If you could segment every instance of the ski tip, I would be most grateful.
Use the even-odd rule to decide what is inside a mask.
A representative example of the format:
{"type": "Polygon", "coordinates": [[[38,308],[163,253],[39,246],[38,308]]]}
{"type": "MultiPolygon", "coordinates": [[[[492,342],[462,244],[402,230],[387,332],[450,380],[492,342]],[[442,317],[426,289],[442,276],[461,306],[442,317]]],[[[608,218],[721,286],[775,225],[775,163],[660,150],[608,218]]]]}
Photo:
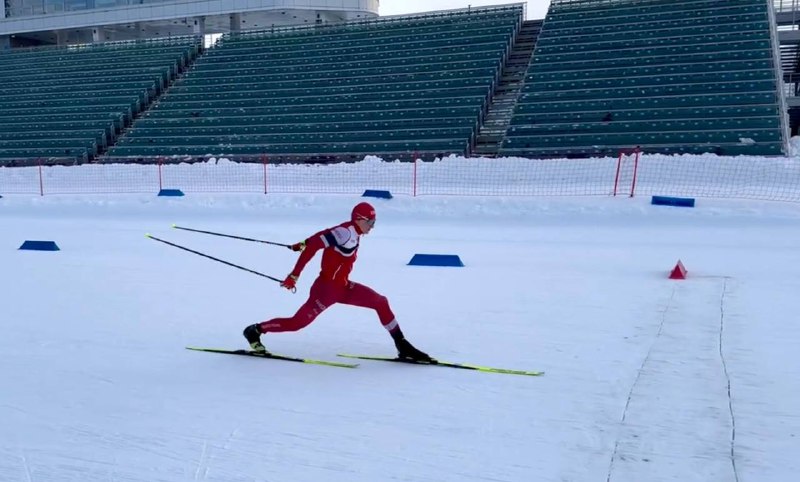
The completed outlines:
{"type": "Polygon", "coordinates": [[[145,233],[145,237],[150,238],[152,237],[150,233],[145,233]]]}
{"type": "Polygon", "coordinates": [[[173,228],[177,228],[177,225],[173,223],[171,226],[173,228]]]}

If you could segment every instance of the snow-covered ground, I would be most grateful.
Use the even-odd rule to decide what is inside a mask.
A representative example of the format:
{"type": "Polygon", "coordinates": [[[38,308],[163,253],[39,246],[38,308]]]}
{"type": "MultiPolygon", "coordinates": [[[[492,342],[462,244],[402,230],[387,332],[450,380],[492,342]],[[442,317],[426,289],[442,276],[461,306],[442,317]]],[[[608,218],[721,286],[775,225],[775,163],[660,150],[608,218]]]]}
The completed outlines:
{"type": "MultiPolygon", "coordinates": [[[[800,325],[796,322],[800,304],[800,211],[797,204],[701,198],[693,209],[650,206],[648,197],[400,197],[376,201],[377,228],[363,241],[353,278],[387,295],[406,335],[416,345],[443,360],[547,372],[543,377],[526,377],[365,361],[353,370],[187,351],[185,345],[243,349],[242,328],[249,323],[295,312],[318,270],[318,258],[306,268],[295,296],[267,280],[145,238],[148,233],[277,277],[286,276],[296,255],[284,249],[170,229],[172,224],[291,243],[346,219],[358,195],[194,194],[168,200],[151,194],[77,195],[4,195],[0,207],[0,481],[242,481],[311,482],[443,481],[793,482],[800,471],[800,325]],[[458,253],[465,268],[407,267],[413,253],[458,253]],[[61,252],[36,252],[16,250],[24,240],[56,240],[61,252]],[[680,258],[690,273],[686,281],[667,280],[667,273],[680,258]]],[[[393,345],[373,312],[337,305],[300,333],[265,335],[264,344],[277,353],[341,361],[336,353],[393,354],[393,345]]]]}

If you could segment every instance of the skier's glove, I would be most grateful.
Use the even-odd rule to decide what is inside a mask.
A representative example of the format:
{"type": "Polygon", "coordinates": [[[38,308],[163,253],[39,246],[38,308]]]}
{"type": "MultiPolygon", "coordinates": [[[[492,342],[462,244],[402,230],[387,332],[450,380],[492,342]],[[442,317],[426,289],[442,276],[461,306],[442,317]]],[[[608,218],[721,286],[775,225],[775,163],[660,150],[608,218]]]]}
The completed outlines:
{"type": "Polygon", "coordinates": [[[298,277],[292,274],[289,274],[283,282],[281,282],[280,286],[287,289],[291,291],[295,291],[296,287],[296,284],[298,277]]]}
{"type": "Polygon", "coordinates": [[[306,245],[305,241],[301,241],[301,242],[290,245],[289,248],[293,251],[297,252],[301,252],[305,249],[306,245]]]}

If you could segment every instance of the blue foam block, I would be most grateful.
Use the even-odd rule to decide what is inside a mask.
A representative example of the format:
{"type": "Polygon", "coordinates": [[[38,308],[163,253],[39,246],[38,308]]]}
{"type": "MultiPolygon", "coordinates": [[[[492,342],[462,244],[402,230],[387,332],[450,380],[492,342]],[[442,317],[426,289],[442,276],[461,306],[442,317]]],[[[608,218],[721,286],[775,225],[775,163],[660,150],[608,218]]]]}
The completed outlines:
{"type": "Polygon", "coordinates": [[[19,250],[51,251],[59,251],[60,249],[54,241],[39,241],[27,240],[20,246],[19,250]]]}
{"type": "Polygon", "coordinates": [[[175,197],[184,196],[184,194],[181,190],[175,189],[161,189],[158,194],[158,196],[166,196],[175,197]]]}
{"type": "Polygon", "coordinates": [[[408,265],[419,266],[432,266],[455,267],[464,267],[463,263],[458,255],[427,254],[415,254],[409,262],[408,265]]]}
{"type": "Polygon", "coordinates": [[[656,205],[660,205],[682,207],[695,207],[695,198],[683,198],[663,196],[653,196],[650,204],[656,205]]]}
{"type": "Polygon", "coordinates": [[[366,190],[361,197],[372,197],[386,199],[392,199],[393,196],[391,195],[390,191],[384,190],[366,190]]]}

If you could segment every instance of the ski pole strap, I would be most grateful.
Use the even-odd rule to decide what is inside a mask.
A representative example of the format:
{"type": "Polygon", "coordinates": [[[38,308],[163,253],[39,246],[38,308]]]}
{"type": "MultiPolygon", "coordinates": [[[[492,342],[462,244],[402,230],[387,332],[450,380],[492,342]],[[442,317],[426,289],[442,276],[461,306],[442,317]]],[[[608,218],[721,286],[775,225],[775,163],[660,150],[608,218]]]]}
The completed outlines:
{"type": "Polygon", "coordinates": [[[145,234],[148,238],[174,247],[227,265],[271,280],[279,283],[283,281],[283,280],[243,267],[197,251],[179,245],[153,236],[149,234],[145,234]]]}
{"type": "Polygon", "coordinates": [[[220,233],[196,229],[178,226],[173,224],[172,228],[192,232],[206,234],[223,237],[260,243],[284,247],[291,249],[291,245],[287,244],[263,240],[220,233]]]}

